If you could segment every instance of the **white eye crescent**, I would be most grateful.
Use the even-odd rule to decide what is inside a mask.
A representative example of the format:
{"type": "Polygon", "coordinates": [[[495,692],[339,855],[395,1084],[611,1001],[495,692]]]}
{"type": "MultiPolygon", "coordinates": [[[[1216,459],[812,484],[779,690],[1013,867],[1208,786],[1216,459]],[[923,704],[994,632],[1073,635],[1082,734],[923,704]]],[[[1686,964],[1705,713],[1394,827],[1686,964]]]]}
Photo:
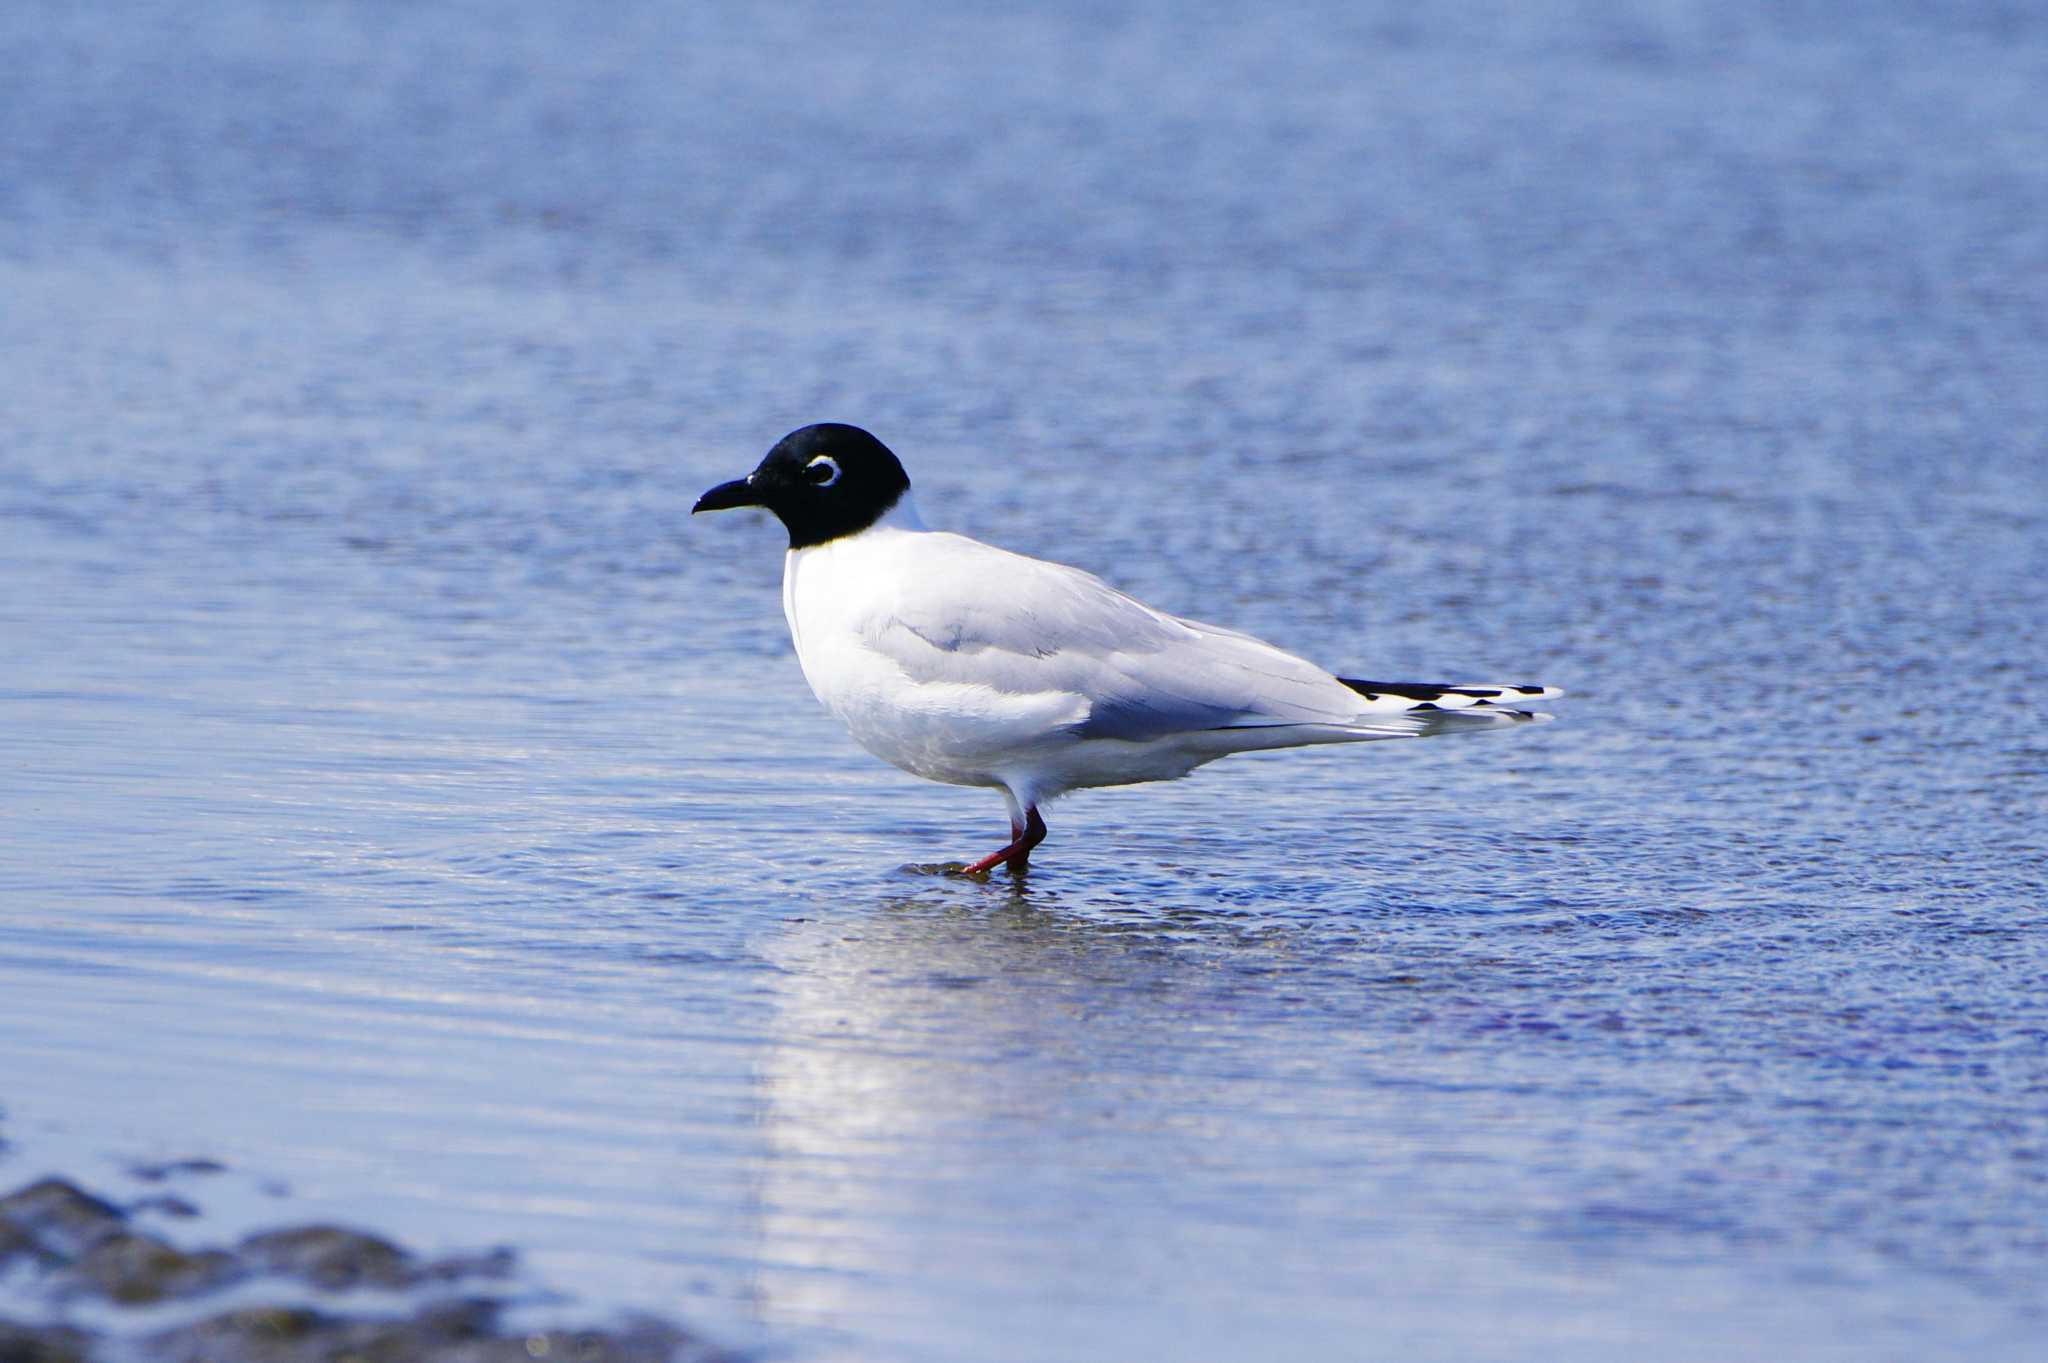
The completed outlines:
{"type": "Polygon", "coordinates": [[[807,463],[804,467],[804,477],[812,484],[819,487],[829,487],[838,481],[841,471],[839,464],[831,456],[818,456],[807,463]]]}

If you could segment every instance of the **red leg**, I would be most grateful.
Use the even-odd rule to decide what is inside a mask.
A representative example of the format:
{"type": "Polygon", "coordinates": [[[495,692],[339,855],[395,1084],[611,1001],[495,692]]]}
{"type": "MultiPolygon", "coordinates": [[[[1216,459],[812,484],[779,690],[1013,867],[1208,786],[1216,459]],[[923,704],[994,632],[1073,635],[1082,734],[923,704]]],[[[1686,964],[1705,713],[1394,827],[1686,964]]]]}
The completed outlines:
{"type": "Polygon", "coordinates": [[[986,873],[998,865],[1006,862],[1015,870],[1023,870],[1027,864],[1030,852],[1048,836],[1046,827],[1035,806],[1026,810],[1026,822],[1021,828],[1012,822],[1013,841],[995,853],[966,867],[963,873],[973,875],[986,873]]]}

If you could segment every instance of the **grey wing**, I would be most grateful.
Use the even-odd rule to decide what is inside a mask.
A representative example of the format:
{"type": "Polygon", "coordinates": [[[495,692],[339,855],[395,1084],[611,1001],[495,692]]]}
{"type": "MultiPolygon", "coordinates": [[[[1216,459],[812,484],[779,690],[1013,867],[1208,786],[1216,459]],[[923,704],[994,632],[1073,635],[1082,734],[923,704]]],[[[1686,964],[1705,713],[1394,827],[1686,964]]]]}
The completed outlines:
{"type": "Polygon", "coordinates": [[[1321,667],[1250,636],[1160,613],[1081,570],[1020,556],[951,535],[930,535],[919,548],[926,561],[870,629],[868,642],[916,681],[976,688],[1066,718],[1065,727],[1078,738],[1138,741],[1203,730],[1304,725],[1409,733],[1413,727],[1377,715],[1361,722],[1362,698],[1321,667]]]}
{"type": "Polygon", "coordinates": [[[1248,635],[1174,617],[1164,617],[1184,635],[1151,652],[1119,658],[1122,685],[1102,694],[1077,732],[1081,737],[1144,740],[1201,730],[1266,728],[1337,727],[1352,731],[1383,730],[1390,736],[1411,730],[1393,716],[1362,720],[1360,698],[1320,666],[1248,635]]]}

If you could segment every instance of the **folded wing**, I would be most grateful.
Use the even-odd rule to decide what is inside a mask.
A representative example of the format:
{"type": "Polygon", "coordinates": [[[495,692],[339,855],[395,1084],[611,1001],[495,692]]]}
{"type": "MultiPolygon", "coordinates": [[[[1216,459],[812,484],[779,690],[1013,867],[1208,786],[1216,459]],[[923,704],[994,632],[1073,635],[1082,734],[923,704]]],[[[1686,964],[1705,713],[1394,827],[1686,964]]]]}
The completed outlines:
{"type": "Polygon", "coordinates": [[[1513,688],[1464,688],[1342,681],[1317,665],[1246,634],[1175,617],[1153,609],[1080,570],[1011,553],[950,534],[916,536],[917,561],[901,579],[909,584],[869,621],[865,642],[915,682],[979,689],[1067,719],[1062,727],[1076,738],[1138,741],[1223,729],[1302,729],[1301,741],[1410,737],[1488,728],[1533,717],[1504,703],[1555,692],[1513,688]]]}

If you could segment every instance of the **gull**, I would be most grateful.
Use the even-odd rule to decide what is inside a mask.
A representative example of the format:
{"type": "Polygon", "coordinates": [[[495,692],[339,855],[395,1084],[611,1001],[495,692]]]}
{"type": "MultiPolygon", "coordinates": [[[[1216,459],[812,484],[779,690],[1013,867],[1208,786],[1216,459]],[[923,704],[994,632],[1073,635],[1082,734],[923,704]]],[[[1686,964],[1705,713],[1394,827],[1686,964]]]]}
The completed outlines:
{"type": "Polygon", "coordinates": [[[1047,832],[1040,806],[1071,790],[1174,779],[1227,754],[1257,750],[1482,732],[1551,718],[1516,706],[1563,693],[1547,686],[1383,682],[1343,677],[1247,634],[1157,611],[1084,571],[925,527],[901,462],[879,439],[855,425],[822,422],[797,429],[773,446],[750,475],[707,490],[692,513],[748,507],[769,509],[788,531],[782,603],[801,668],[816,697],[869,753],[922,778],[1001,791],[1010,816],[1011,842],[963,869],[977,876],[1003,864],[1020,873],[1047,832]]]}

